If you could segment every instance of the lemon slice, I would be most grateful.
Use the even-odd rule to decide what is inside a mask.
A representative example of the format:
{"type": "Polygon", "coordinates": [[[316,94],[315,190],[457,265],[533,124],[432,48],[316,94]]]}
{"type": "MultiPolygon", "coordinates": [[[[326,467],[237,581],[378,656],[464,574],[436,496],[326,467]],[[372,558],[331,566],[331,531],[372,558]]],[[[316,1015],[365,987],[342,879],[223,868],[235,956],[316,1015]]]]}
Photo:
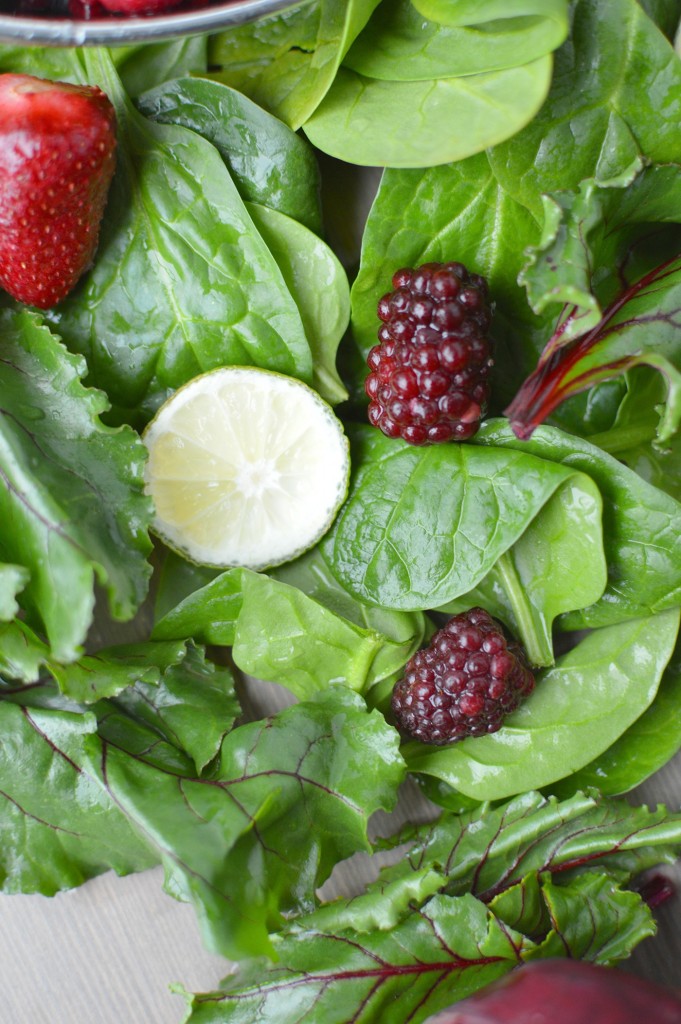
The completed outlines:
{"type": "Polygon", "coordinates": [[[310,548],[328,529],[347,493],[350,465],[348,440],[330,406],[307,385],[278,373],[251,367],[226,367],[207,372],[184,385],[164,403],[146,429],[144,439],[149,455],[146,470],[146,489],[155,504],[155,531],[168,545],[196,563],[217,567],[240,566],[259,570],[288,561],[310,548]]]}

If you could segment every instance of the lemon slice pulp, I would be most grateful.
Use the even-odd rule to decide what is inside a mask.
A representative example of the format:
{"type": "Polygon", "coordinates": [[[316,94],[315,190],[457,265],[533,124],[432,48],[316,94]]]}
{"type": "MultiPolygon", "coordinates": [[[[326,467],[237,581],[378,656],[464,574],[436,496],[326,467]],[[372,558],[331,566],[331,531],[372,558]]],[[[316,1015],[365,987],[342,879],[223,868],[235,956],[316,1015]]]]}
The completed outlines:
{"type": "Polygon", "coordinates": [[[259,570],[291,560],[312,546],[328,529],[347,493],[350,465],[348,441],[331,407],[307,385],[278,373],[251,367],[226,367],[207,372],[184,385],[163,404],[143,433],[147,449],[146,490],[155,504],[155,531],[168,545],[196,563],[217,567],[241,566],[259,570]]]}

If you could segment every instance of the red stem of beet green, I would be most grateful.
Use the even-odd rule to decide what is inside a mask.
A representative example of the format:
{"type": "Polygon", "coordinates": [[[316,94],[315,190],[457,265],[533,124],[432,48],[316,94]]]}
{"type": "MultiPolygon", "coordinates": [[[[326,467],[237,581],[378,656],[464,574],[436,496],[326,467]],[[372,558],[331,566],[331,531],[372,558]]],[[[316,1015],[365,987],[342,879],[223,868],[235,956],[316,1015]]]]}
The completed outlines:
{"type": "Polygon", "coordinates": [[[626,357],[580,375],[565,383],[565,378],[584,355],[609,333],[608,327],[618,312],[640,292],[664,276],[668,268],[679,261],[676,256],[652,270],[638,281],[627,288],[606,308],[598,324],[588,332],[567,342],[561,342],[561,338],[575,314],[575,308],[559,324],[541,355],[536,368],[525,380],[514,399],[505,411],[513,431],[521,440],[527,440],[538,426],[568,397],[586,389],[595,383],[613,376],[627,367],[630,360],[626,357]]]}

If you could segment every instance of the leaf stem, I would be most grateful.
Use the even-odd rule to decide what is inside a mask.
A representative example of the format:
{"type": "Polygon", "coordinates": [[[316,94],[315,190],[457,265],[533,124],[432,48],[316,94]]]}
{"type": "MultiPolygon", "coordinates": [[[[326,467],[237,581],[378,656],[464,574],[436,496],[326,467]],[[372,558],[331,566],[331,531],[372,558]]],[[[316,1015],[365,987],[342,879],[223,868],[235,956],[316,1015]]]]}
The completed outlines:
{"type": "Polygon", "coordinates": [[[553,648],[543,632],[536,629],[536,614],[519,577],[511,555],[507,550],[496,562],[495,569],[509,600],[527,656],[531,664],[536,667],[543,667],[554,664],[553,648]]]}

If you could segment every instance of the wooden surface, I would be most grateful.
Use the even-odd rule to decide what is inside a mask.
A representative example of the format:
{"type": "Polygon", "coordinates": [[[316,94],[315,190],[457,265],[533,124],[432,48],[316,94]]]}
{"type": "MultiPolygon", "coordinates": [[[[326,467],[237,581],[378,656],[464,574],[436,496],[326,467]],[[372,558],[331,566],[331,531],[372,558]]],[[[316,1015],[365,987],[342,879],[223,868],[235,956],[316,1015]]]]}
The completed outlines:
{"type": "MultiPolygon", "coordinates": [[[[110,873],[51,899],[39,896],[1,896],[0,1024],[181,1024],[185,1010],[184,1000],[169,988],[177,982],[192,991],[210,990],[229,970],[229,963],[204,951],[192,908],[176,902],[162,891],[163,871],[159,868],[122,879],[110,873]]],[[[657,910],[658,935],[642,943],[624,967],[665,984],[681,984],[681,894],[657,910]]],[[[681,754],[661,772],[629,796],[632,803],[664,804],[677,810],[681,804],[681,754]]],[[[412,786],[405,786],[397,812],[390,816],[378,814],[373,823],[375,832],[387,832],[407,818],[421,820],[432,811],[412,786]]],[[[321,892],[324,897],[349,894],[368,873],[366,859],[360,856],[339,867],[321,892]]],[[[281,688],[259,684],[256,697],[250,690],[249,711],[255,716],[286,702],[281,688]]],[[[681,886],[681,866],[662,869],[681,886]]]]}

